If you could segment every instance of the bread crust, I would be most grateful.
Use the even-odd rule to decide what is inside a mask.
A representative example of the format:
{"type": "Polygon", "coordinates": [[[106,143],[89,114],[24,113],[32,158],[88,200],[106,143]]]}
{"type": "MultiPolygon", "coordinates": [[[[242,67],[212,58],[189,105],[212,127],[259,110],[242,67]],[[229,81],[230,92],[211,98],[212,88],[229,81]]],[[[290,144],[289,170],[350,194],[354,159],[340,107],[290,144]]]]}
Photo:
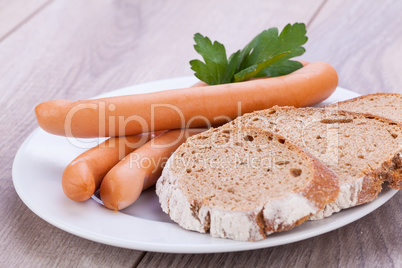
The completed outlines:
{"type": "Polygon", "coordinates": [[[351,103],[372,97],[388,96],[401,97],[402,99],[402,94],[398,93],[388,93],[378,92],[380,93],[375,93],[364,95],[359,96],[351,99],[339,102],[336,102],[325,106],[323,106],[328,108],[331,107],[336,107],[340,104],[347,103],[351,103]]]}
{"type": "MultiPolygon", "coordinates": [[[[400,146],[400,150],[391,157],[385,160],[376,167],[370,167],[362,172],[367,175],[365,175],[362,180],[363,185],[361,197],[360,195],[359,200],[369,199],[371,195],[375,197],[370,200],[370,201],[374,200],[382,189],[381,184],[387,182],[389,187],[397,190],[402,189],[402,143],[400,146]],[[375,190],[377,193],[375,194],[375,190]]],[[[349,114],[357,116],[363,116],[370,119],[374,119],[391,125],[398,125],[402,130],[402,123],[387,118],[372,114],[368,113],[362,113],[340,110],[339,113],[345,115],[349,114]]],[[[379,94],[394,94],[392,93],[376,93],[372,95],[379,94]]],[[[360,204],[366,203],[368,202],[358,202],[358,206],[360,204]]]]}
{"type": "MultiPolygon", "coordinates": [[[[366,175],[363,179],[363,186],[362,193],[358,200],[360,200],[358,204],[362,204],[375,199],[381,190],[381,182],[388,182],[389,187],[397,190],[402,189],[402,147],[401,151],[395,154],[392,158],[388,159],[378,166],[365,171],[366,175]]],[[[375,97],[390,96],[402,98],[402,94],[398,93],[374,93],[372,94],[364,95],[348,100],[331,104],[324,107],[330,109],[339,107],[339,104],[356,102],[370,98],[375,97]]],[[[338,112],[354,114],[362,114],[367,117],[371,117],[389,124],[396,124],[402,128],[402,123],[394,120],[371,113],[366,113],[368,112],[361,113],[349,111],[342,111],[342,109],[338,112]]]]}
{"type": "Polygon", "coordinates": [[[171,166],[176,153],[170,157],[164,169],[161,177],[156,184],[156,192],[159,197],[159,201],[164,212],[170,215],[171,219],[179,224],[183,228],[203,233],[209,232],[211,236],[216,237],[245,241],[255,241],[263,239],[268,235],[272,233],[288,230],[305,221],[312,215],[323,209],[325,205],[335,200],[339,192],[339,184],[336,175],[318,160],[306,153],[299,147],[288,140],[278,135],[265,131],[263,131],[285,140],[288,146],[292,146],[304,154],[310,163],[314,170],[313,177],[305,187],[296,192],[289,193],[286,197],[268,202],[251,210],[243,211],[238,211],[226,210],[211,206],[204,205],[202,200],[188,200],[180,187],[180,181],[171,170],[171,166]]]}
{"type": "Polygon", "coordinates": [[[363,171],[364,175],[356,180],[352,183],[340,183],[340,193],[335,201],[325,206],[323,210],[309,218],[312,220],[319,220],[330,216],[334,213],[352,207],[370,202],[376,199],[382,190],[382,186],[384,182],[389,182],[388,186],[394,189],[401,189],[402,185],[402,167],[401,163],[402,159],[402,152],[398,152],[394,157],[383,162],[376,167],[363,171]]]}

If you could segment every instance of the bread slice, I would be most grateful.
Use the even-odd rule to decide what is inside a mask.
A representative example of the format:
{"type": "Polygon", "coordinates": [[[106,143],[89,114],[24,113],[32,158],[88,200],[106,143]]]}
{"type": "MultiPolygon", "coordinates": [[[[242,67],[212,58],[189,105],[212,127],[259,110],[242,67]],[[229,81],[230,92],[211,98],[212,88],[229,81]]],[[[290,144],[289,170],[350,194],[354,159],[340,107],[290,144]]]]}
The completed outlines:
{"type": "Polygon", "coordinates": [[[170,215],[171,219],[186,229],[204,233],[209,231],[211,236],[246,241],[254,241],[263,239],[269,234],[290,229],[304,221],[322,209],[327,204],[335,200],[339,191],[339,185],[336,176],[320,162],[307,154],[297,146],[280,136],[257,128],[217,128],[191,137],[170,157],[156,186],[156,191],[163,211],[170,215]]]}
{"type": "Polygon", "coordinates": [[[321,219],[341,210],[374,200],[382,189],[381,185],[386,180],[392,188],[398,189],[402,188],[402,126],[390,120],[372,115],[341,111],[335,109],[313,108],[273,107],[274,108],[244,115],[225,125],[230,127],[243,126],[250,126],[259,127],[279,134],[291,140],[319,159],[338,175],[340,183],[340,194],[335,202],[326,206],[324,210],[313,217],[313,219],[321,219]]]}
{"type": "Polygon", "coordinates": [[[326,106],[330,108],[355,112],[366,113],[383,117],[393,120],[399,123],[402,123],[402,94],[396,93],[374,93],[376,94],[371,94],[360,96],[356,98],[336,103],[326,106]]]}

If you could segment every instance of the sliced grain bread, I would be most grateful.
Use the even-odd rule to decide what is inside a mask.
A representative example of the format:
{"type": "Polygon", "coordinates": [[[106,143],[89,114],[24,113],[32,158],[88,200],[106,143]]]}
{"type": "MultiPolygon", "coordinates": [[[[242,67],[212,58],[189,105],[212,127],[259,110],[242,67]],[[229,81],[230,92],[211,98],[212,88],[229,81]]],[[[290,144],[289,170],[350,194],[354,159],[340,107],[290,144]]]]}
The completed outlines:
{"type": "Polygon", "coordinates": [[[402,126],[390,120],[372,115],[341,111],[334,109],[312,108],[274,107],[270,109],[244,115],[227,124],[226,127],[250,126],[259,127],[279,134],[291,140],[319,159],[338,175],[340,183],[340,194],[335,202],[326,206],[324,210],[313,217],[313,219],[319,219],[329,216],[335,212],[374,200],[382,189],[381,184],[387,180],[392,188],[398,189],[402,188],[402,126]]]}
{"type": "Polygon", "coordinates": [[[356,98],[340,102],[335,103],[327,106],[329,108],[333,108],[341,110],[345,110],[354,112],[367,113],[387,118],[395,121],[402,124],[402,94],[394,93],[374,93],[376,94],[371,94],[360,96],[356,98]]]}
{"type": "Polygon", "coordinates": [[[164,212],[170,215],[171,219],[186,229],[205,233],[209,231],[211,236],[246,241],[254,241],[263,239],[269,234],[290,229],[306,220],[312,215],[323,209],[325,205],[335,200],[339,191],[337,176],[320,162],[283,137],[258,128],[219,128],[210,130],[189,138],[169,159],[156,186],[156,192],[164,212]]]}

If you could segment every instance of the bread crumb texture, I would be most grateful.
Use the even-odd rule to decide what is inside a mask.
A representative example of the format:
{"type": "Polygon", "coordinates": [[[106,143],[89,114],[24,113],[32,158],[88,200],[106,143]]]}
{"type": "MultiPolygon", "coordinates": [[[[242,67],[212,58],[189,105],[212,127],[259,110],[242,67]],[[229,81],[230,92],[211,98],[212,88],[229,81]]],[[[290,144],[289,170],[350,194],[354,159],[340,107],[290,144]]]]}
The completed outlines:
{"type": "Polygon", "coordinates": [[[296,145],[279,135],[255,127],[243,128],[221,127],[207,131],[189,138],[170,158],[156,186],[156,190],[163,210],[170,215],[171,219],[184,228],[204,233],[209,232],[211,236],[247,241],[254,241],[263,239],[269,234],[290,229],[304,221],[324,208],[326,204],[335,201],[339,191],[338,181],[335,174],[296,145]]]}

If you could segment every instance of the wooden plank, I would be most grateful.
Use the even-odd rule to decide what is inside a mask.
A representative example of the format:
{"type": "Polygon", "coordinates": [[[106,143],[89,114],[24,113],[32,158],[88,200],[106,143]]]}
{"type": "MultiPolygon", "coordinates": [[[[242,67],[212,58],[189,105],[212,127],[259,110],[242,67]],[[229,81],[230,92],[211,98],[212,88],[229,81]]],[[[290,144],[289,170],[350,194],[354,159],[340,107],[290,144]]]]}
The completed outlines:
{"type": "Polygon", "coordinates": [[[340,79],[340,86],[361,93],[388,92],[397,92],[402,93],[402,68],[401,64],[402,58],[402,17],[399,12],[402,8],[402,2],[389,0],[379,2],[362,0],[354,1],[328,1],[311,25],[308,32],[309,40],[306,46],[307,52],[304,58],[314,61],[320,60],[329,62],[337,69],[340,79]]]}
{"type": "Polygon", "coordinates": [[[9,34],[20,26],[39,11],[53,0],[14,0],[12,1],[0,1],[0,41],[6,37],[9,34]]]}

